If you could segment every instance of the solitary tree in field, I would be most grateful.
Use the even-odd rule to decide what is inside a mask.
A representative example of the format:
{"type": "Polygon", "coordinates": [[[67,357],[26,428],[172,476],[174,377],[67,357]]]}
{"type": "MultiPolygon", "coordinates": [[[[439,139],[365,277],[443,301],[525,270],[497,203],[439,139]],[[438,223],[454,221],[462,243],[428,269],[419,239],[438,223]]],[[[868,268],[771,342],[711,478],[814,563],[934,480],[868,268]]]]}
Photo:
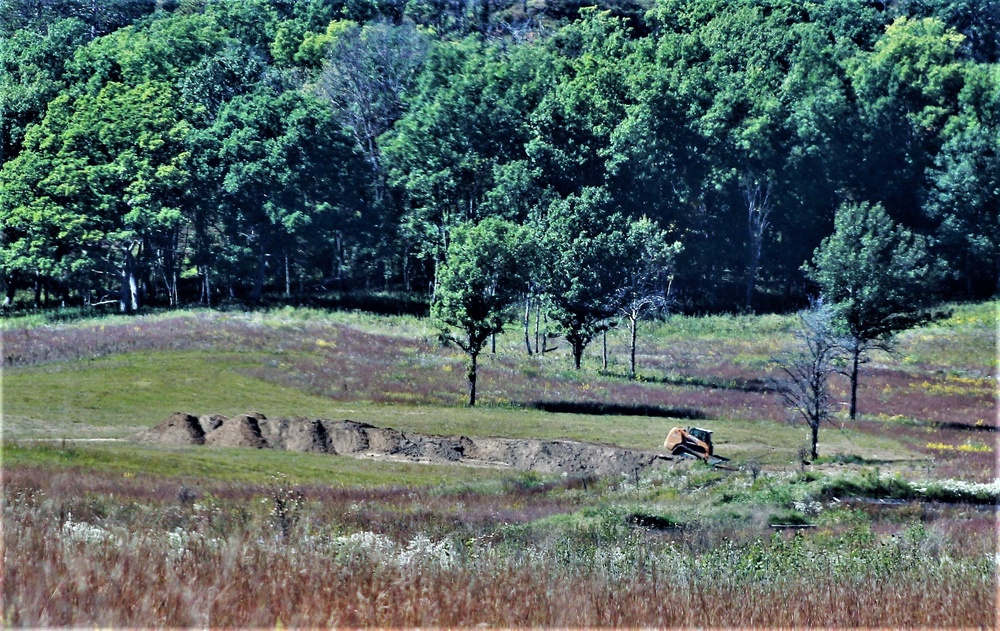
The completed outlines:
{"type": "Polygon", "coordinates": [[[578,195],[572,195],[551,205],[546,219],[547,225],[543,236],[544,280],[550,318],[556,323],[572,350],[574,367],[579,370],[584,349],[596,336],[609,328],[617,314],[616,295],[626,283],[626,269],[629,258],[627,243],[627,224],[619,213],[606,213],[607,195],[603,189],[588,188],[578,195]]]}
{"type": "Polygon", "coordinates": [[[461,224],[453,229],[445,260],[438,270],[437,288],[430,311],[444,326],[446,339],[453,341],[469,356],[467,375],[469,383],[469,406],[476,404],[477,358],[490,337],[502,331],[507,319],[507,310],[522,296],[526,280],[522,272],[526,250],[523,229],[511,223],[495,218],[488,218],[477,224],[461,224]],[[455,327],[461,332],[457,335],[453,335],[448,327],[455,327]]]}
{"type": "Polygon", "coordinates": [[[803,267],[807,275],[819,285],[824,302],[833,310],[835,327],[847,337],[851,391],[850,419],[856,418],[857,405],[858,366],[868,360],[868,353],[874,349],[890,350],[895,333],[926,323],[938,316],[927,309],[934,301],[937,287],[944,276],[944,267],[929,255],[925,239],[895,224],[880,205],[847,203],[836,213],[834,233],[823,241],[815,251],[812,263],[803,267]]]}
{"type": "Polygon", "coordinates": [[[818,456],[818,433],[820,425],[830,417],[831,401],[828,386],[829,375],[837,370],[835,363],[844,351],[844,345],[835,333],[833,311],[826,305],[818,301],[799,315],[800,326],[793,335],[798,343],[797,348],[775,361],[785,377],[777,381],[777,389],[788,407],[805,420],[811,430],[811,456],[814,460],[818,456]]]}
{"type": "Polygon", "coordinates": [[[667,305],[670,282],[673,278],[674,260],[682,248],[679,242],[670,242],[666,231],[660,229],[655,222],[644,217],[630,225],[626,235],[627,250],[630,254],[625,260],[625,277],[614,298],[620,316],[624,318],[629,329],[630,341],[629,379],[636,379],[636,347],[638,322],[650,312],[664,309],[667,305]]]}

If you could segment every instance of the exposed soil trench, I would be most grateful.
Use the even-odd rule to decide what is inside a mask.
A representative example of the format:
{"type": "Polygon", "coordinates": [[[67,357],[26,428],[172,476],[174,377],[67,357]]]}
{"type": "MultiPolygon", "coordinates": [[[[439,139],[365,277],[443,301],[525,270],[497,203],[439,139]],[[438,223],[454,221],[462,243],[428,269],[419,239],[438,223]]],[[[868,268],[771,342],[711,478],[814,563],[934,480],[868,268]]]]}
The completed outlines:
{"type": "Polygon", "coordinates": [[[446,463],[576,475],[633,475],[652,467],[668,466],[667,459],[656,453],[605,445],[565,440],[518,439],[494,437],[445,437],[403,432],[348,420],[336,421],[324,419],[290,418],[269,419],[257,412],[228,418],[218,415],[197,416],[178,412],[157,425],[134,436],[132,441],[171,445],[199,445],[261,448],[442,464],[446,463]]]}

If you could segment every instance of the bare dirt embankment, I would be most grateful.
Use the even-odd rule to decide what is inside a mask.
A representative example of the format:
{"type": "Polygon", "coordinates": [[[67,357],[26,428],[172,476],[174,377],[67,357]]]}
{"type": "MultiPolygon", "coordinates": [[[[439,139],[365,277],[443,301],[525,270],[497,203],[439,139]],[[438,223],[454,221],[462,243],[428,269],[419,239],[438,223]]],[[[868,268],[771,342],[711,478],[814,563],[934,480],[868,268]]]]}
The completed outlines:
{"type": "Polygon", "coordinates": [[[134,436],[136,442],[171,445],[194,445],[262,448],[430,463],[494,467],[548,473],[603,476],[627,474],[633,475],[648,468],[667,465],[665,460],[653,452],[626,449],[621,447],[565,440],[518,439],[494,437],[448,437],[409,433],[348,420],[336,421],[326,419],[286,418],[269,419],[257,412],[228,418],[218,415],[198,416],[177,412],[159,424],[134,436]]]}

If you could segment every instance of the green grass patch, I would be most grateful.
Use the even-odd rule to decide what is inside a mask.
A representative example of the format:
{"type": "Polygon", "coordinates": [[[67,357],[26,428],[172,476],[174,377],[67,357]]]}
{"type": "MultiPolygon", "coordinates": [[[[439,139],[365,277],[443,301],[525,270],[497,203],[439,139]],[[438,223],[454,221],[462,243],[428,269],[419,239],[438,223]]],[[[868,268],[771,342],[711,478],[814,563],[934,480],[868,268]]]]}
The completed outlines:
{"type": "MultiPolygon", "coordinates": [[[[124,438],[157,423],[177,410],[197,414],[217,413],[229,416],[256,410],[271,418],[296,416],[353,420],[408,431],[442,435],[501,436],[516,438],[567,439],[614,444],[632,448],[657,450],[672,425],[688,425],[688,421],[665,418],[557,414],[508,407],[476,408],[433,406],[380,405],[358,402],[338,402],[250,377],[243,372],[267,359],[256,353],[156,352],[12,369],[4,375],[4,434],[7,439],[44,438],[124,438]]],[[[790,466],[797,462],[799,449],[807,439],[806,427],[765,421],[707,420],[696,423],[714,429],[718,453],[739,462],[753,457],[764,464],[790,466]]],[[[821,432],[821,453],[855,453],[864,458],[907,460],[916,455],[893,439],[865,435],[848,429],[821,432]]]]}
{"type": "Polygon", "coordinates": [[[953,312],[950,317],[927,326],[904,332],[899,336],[898,357],[903,365],[940,366],[958,376],[997,376],[997,342],[1000,301],[989,302],[945,305],[953,312]]]}
{"type": "Polygon", "coordinates": [[[239,448],[179,447],[142,446],[125,443],[82,444],[69,442],[65,448],[59,444],[15,443],[3,445],[3,467],[31,466],[58,469],[78,468],[131,475],[138,474],[197,481],[209,480],[258,484],[271,483],[279,473],[287,483],[339,487],[422,487],[455,486],[516,477],[517,472],[449,465],[431,465],[282,451],[239,448]]]}
{"type": "Polygon", "coordinates": [[[792,332],[797,326],[796,315],[780,315],[776,314],[758,315],[727,315],[693,316],[674,314],[659,322],[644,323],[643,325],[650,336],[659,339],[681,338],[686,340],[695,339],[712,339],[732,341],[757,341],[764,337],[783,337],[792,332]]]}
{"type": "Polygon", "coordinates": [[[69,362],[5,370],[3,388],[4,435],[8,438],[48,437],[124,437],[157,423],[176,411],[233,415],[257,409],[271,416],[300,415],[322,417],[331,413],[329,400],[246,376],[240,372],[261,362],[260,354],[192,352],[157,352],[123,355],[85,361],[69,362]]]}

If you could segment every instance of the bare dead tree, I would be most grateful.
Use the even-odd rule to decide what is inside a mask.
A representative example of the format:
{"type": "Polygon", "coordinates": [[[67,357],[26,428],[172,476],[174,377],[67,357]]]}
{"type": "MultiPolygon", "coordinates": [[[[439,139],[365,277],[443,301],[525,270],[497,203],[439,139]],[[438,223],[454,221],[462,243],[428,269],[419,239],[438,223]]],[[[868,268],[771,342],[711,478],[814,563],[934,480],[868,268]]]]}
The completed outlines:
{"type": "Polygon", "coordinates": [[[382,184],[381,152],[376,139],[391,127],[402,115],[404,110],[403,97],[414,81],[423,62],[427,47],[426,39],[410,24],[393,25],[385,22],[376,22],[360,27],[355,27],[340,35],[329,53],[318,82],[318,90],[333,106],[343,125],[351,134],[368,161],[376,177],[375,200],[381,200],[383,190],[382,184]]]}
{"type": "Polygon", "coordinates": [[[636,377],[636,355],[638,322],[650,313],[664,310],[669,305],[667,297],[669,282],[667,288],[650,286],[635,292],[628,298],[624,299],[618,311],[625,320],[629,330],[630,344],[629,379],[633,381],[636,377]]]}
{"type": "Polygon", "coordinates": [[[750,312],[761,257],[764,238],[766,232],[770,226],[769,217],[773,208],[770,200],[771,186],[770,180],[763,184],[760,180],[747,177],[740,182],[747,209],[749,238],[750,245],[747,278],[745,309],[750,312]]]}
{"type": "Polygon", "coordinates": [[[799,329],[792,335],[799,343],[797,348],[774,360],[784,376],[774,384],[789,409],[806,421],[811,430],[811,458],[818,458],[818,432],[821,424],[830,419],[831,401],[828,384],[830,374],[837,372],[837,364],[844,354],[845,343],[833,332],[833,315],[830,309],[819,301],[815,301],[810,308],[799,315],[799,329]]]}

